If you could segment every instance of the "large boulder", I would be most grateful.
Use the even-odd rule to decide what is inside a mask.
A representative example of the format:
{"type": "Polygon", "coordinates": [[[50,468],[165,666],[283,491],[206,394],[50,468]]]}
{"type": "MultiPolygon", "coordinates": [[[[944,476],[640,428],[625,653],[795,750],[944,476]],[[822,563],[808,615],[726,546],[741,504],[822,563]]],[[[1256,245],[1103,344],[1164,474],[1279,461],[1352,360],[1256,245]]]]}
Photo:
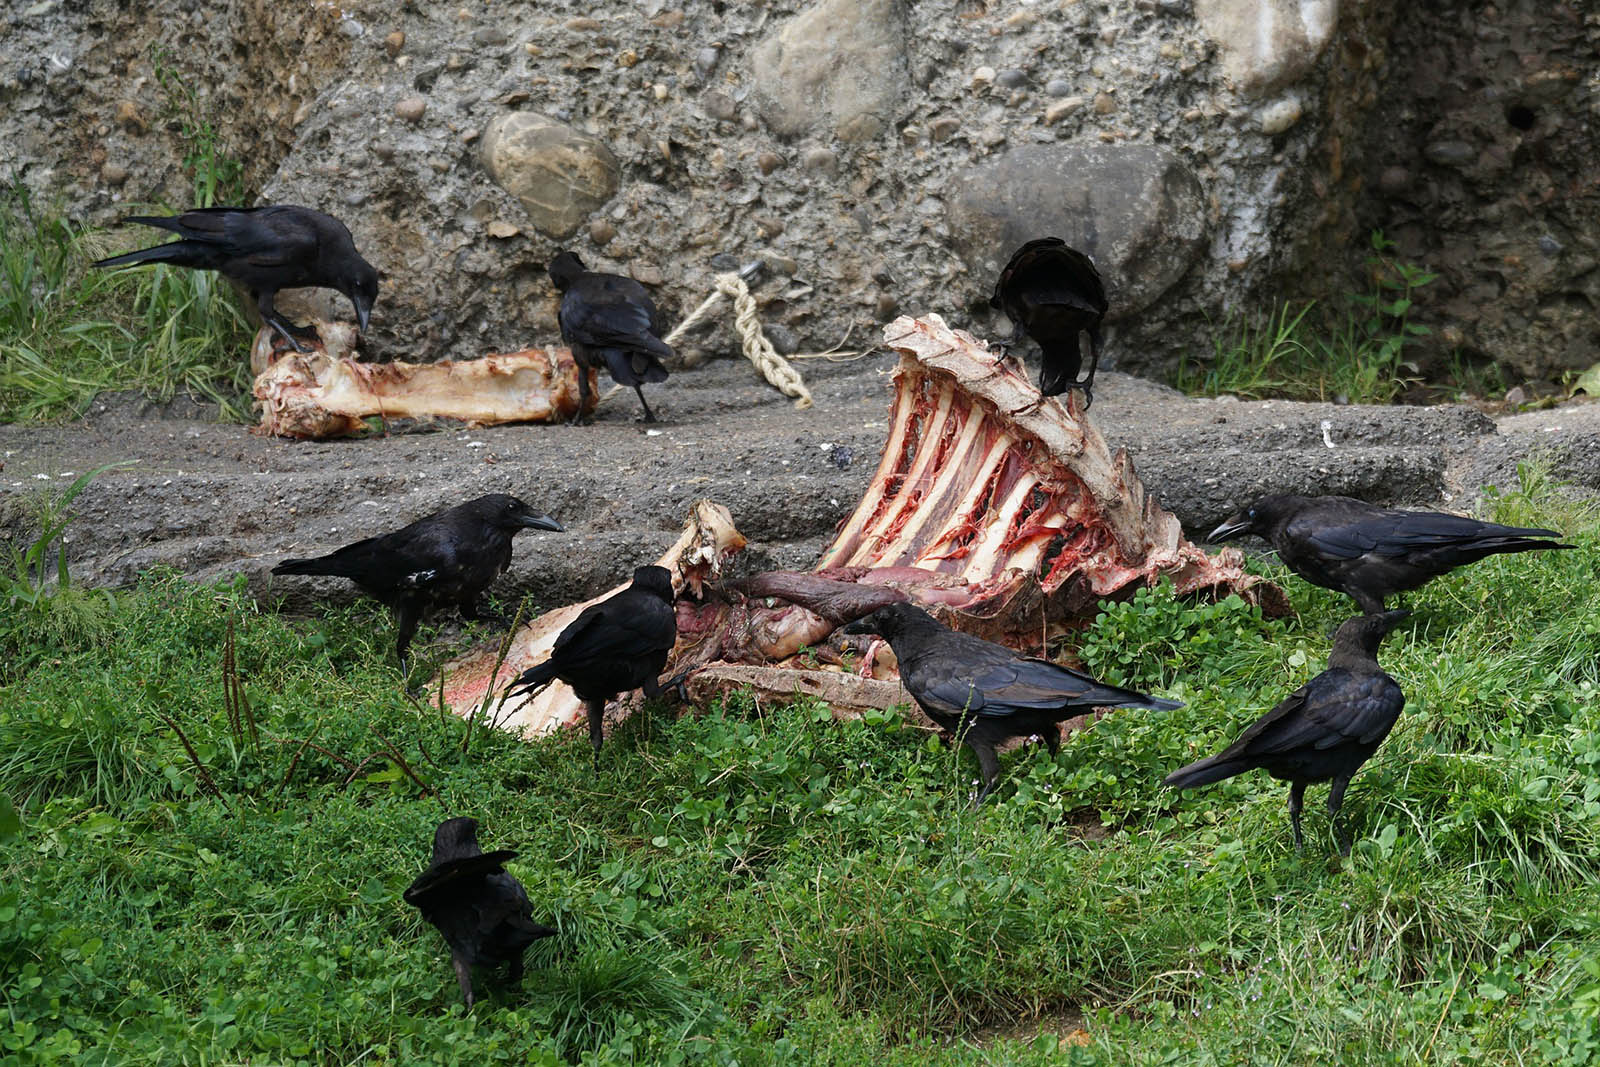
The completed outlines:
{"type": "Polygon", "coordinates": [[[968,266],[978,277],[995,278],[1015,248],[1040,235],[1058,236],[1093,258],[1107,286],[1110,322],[1125,318],[1145,309],[1184,275],[1201,249],[1206,233],[1206,205],[1199,183],[1181,159],[1165,148],[1136,144],[1112,145],[1097,143],[1020,147],[956,176],[956,193],[948,202],[952,238],[968,266]]]}
{"type": "Polygon", "coordinates": [[[555,239],[570,236],[587,217],[611,198],[618,188],[617,160],[601,140],[534,112],[507,112],[491,121],[482,138],[481,156],[486,169],[497,184],[517,198],[536,230],[555,239]]]}
{"type": "Polygon", "coordinates": [[[868,141],[888,127],[905,92],[908,77],[905,14],[902,0],[822,0],[758,43],[753,52],[754,79],[763,118],[774,131],[786,137],[801,135],[819,125],[846,142],[868,141]]]}

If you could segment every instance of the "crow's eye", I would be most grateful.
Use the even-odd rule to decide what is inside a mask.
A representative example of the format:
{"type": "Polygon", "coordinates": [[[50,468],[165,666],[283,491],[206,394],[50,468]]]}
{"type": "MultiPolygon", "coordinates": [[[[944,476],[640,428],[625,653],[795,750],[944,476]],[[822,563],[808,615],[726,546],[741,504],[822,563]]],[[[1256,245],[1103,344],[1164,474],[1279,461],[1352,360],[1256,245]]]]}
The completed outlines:
{"type": "Polygon", "coordinates": [[[1256,517],[1256,510],[1253,508],[1247,512],[1247,518],[1253,521],[1256,517]]]}
{"type": "Polygon", "coordinates": [[[514,501],[506,503],[506,509],[509,511],[514,511],[517,507],[516,503],[514,501]]]}

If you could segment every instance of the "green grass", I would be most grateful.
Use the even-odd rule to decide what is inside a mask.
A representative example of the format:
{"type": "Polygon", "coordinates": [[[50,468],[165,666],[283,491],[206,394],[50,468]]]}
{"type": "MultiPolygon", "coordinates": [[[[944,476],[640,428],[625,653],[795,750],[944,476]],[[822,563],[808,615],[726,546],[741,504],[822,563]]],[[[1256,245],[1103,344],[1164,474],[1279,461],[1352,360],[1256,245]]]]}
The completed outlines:
{"type": "Polygon", "coordinates": [[[56,419],[80,413],[100,391],[131,389],[163,401],[183,391],[216,403],[222,416],[240,420],[248,410],[248,352],[252,333],[231,287],[216,274],[155,265],[120,271],[95,270],[88,265],[95,259],[155,238],[155,231],[118,235],[114,246],[106,234],[80,228],[54,212],[39,209],[19,185],[0,193],[0,421],[56,419]]]}
{"type": "MultiPolygon", "coordinates": [[[[1233,311],[1211,334],[1209,351],[1185,354],[1174,370],[1171,384],[1188,394],[1209,396],[1232,395],[1248,398],[1284,397],[1291,399],[1385,404],[1394,402],[1420,380],[1418,366],[1408,358],[1406,348],[1432,332],[1429,328],[1410,320],[1416,292],[1435,281],[1436,275],[1387,255],[1394,243],[1375,230],[1368,265],[1372,283],[1369,292],[1349,296],[1342,311],[1315,304],[1283,302],[1264,315],[1233,311]]],[[[1448,377],[1456,392],[1489,389],[1498,378],[1497,371],[1465,368],[1455,356],[1448,377]]]]}
{"type": "Polygon", "coordinates": [[[739,698],[678,719],[658,708],[624,723],[591,773],[586,740],[574,733],[527,743],[481,727],[473,732],[401,696],[382,609],[360,605],[298,622],[261,609],[237,582],[201,588],[159,574],[112,598],[112,626],[49,629],[0,616],[0,1012],[0,1056],[14,1063],[221,1063],[1222,1064],[1600,1063],[1600,515],[1529,477],[1525,488],[1490,500],[1493,518],[1561,529],[1580,549],[1488,559],[1410,596],[1416,615],[1381,654],[1410,697],[1402,722],[1356,780],[1344,809],[1356,846],[1341,860],[1314,786],[1303,854],[1292,849],[1284,786],[1256,773],[1178,797],[1158,785],[1166,771],[1217,746],[1324,664],[1330,629],[1351,610],[1343,599],[1283,576],[1299,616],[1269,621],[1241,602],[1187,603],[1158,588],[1104,609],[1080,649],[1098,673],[1185,699],[1179,711],[1112,713],[1050,760],[1039,748],[1008,756],[998,803],[970,810],[974,761],[885,713],[847,724],[806,703],[757,715],[739,698]],[[518,847],[512,867],[559,936],[538,944],[522,990],[480,972],[478,1008],[463,1013],[441,939],[400,899],[446,812],[477,815],[486,847],[518,847]],[[230,633],[248,717],[225,712],[223,666],[230,633]]]}

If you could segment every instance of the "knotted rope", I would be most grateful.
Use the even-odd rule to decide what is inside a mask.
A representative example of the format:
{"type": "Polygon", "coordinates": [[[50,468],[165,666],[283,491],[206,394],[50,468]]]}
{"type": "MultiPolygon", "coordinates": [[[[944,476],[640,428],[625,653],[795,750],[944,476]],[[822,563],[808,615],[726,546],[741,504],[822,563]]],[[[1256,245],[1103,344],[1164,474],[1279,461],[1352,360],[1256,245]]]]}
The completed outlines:
{"type": "Polygon", "coordinates": [[[692,329],[708,319],[724,296],[733,300],[735,311],[735,324],[740,337],[744,354],[769,382],[785,395],[796,398],[794,407],[802,410],[812,406],[813,400],[800,375],[788,361],[776,351],[764,334],[755,299],[738,271],[715,275],[715,290],[663,340],[672,347],[692,329]]]}

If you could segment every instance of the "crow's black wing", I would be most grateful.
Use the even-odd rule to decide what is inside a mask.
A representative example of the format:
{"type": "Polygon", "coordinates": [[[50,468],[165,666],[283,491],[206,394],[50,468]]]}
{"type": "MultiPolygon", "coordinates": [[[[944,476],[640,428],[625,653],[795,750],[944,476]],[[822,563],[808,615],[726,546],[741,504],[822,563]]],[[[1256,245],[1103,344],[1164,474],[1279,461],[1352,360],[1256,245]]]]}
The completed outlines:
{"type": "Polygon", "coordinates": [[[653,335],[654,307],[638,283],[616,276],[589,274],[579,278],[563,295],[559,316],[563,336],[571,343],[578,343],[595,348],[627,348],[644,350],[660,358],[670,358],[674,351],[653,335]]]}
{"type": "Polygon", "coordinates": [[[454,891],[459,892],[471,879],[480,878],[502,869],[504,863],[519,855],[515,850],[498,850],[493,852],[455,859],[432,866],[415,880],[403,893],[403,900],[420,908],[430,905],[440,893],[447,896],[454,891]]]}
{"type": "Polygon", "coordinates": [[[615,596],[585,609],[558,637],[552,649],[550,660],[561,664],[632,659],[648,654],[670,650],[676,639],[676,622],[674,608],[652,595],[625,590],[615,596]]]}
{"type": "Polygon", "coordinates": [[[1325,749],[1348,743],[1371,744],[1385,736],[1400,714],[1405,698],[1397,683],[1384,672],[1357,675],[1338,667],[1319,674],[1254,723],[1236,742],[1216,758],[1220,761],[1242,757],[1258,757],[1325,749]]]}
{"type": "Polygon", "coordinates": [[[1068,246],[1060,238],[1043,238],[1028,242],[1018,249],[1002,272],[991,300],[991,306],[1003,309],[1010,303],[1018,307],[1030,307],[1054,303],[1069,305],[1097,315],[1103,315],[1107,308],[1103,283],[1097,270],[1088,256],[1068,246]]]}
{"type": "Polygon", "coordinates": [[[1291,534],[1301,537],[1319,551],[1334,558],[1353,559],[1364,555],[1397,556],[1468,545],[1475,542],[1530,537],[1556,538],[1560,535],[1551,530],[1508,527],[1450,514],[1414,511],[1380,512],[1355,521],[1326,526],[1302,525],[1298,519],[1289,526],[1291,534]]]}

